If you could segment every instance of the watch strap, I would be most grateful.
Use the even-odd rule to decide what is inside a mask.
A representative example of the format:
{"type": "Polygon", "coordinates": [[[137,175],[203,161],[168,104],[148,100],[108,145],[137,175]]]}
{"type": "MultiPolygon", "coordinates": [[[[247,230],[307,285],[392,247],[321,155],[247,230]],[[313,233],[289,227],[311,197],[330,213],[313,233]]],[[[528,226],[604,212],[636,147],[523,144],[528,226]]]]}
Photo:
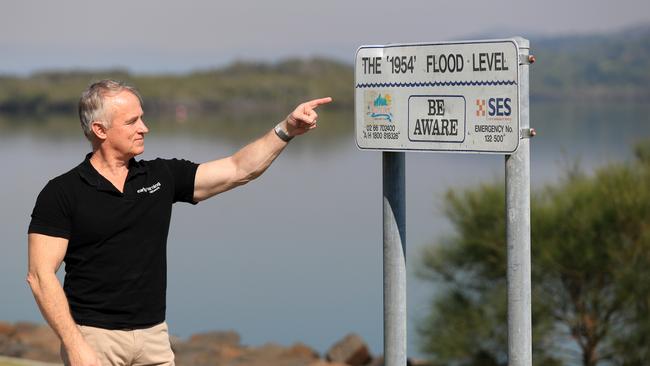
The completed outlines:
{"type": "Polygon", "coordinates": [[[293,140],[293,136],[289,136],[281,126],[282,122],[275,126],[274,131],[278,137],[282,140],[286,142],[289,142],[292,138],[293,140]]]}

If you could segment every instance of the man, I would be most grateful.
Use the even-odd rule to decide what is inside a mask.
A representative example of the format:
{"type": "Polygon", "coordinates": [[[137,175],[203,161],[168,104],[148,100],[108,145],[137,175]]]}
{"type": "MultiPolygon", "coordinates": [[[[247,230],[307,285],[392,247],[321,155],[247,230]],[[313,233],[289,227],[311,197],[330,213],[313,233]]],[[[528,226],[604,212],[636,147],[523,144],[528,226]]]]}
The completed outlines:
{"type": "Polygon", "coordinates": [[[166,243],[173,202],[181,201],[194,204],[252,180],[262,174],[293,138],[317,127],[316,107],[331,102],[331,98],[316,99],[300,105],[272,130],[229,157],[200,164],[175,159],[135,160],[144,150],[144,137],[149,131],[143,119],[141,98],[135,88],[110,80],[104,80],[93,84],[83,93],[79,103],[79,114],[84,134],[91,141],[92,151],[80,165],[49,182],[38,196],[28,231],[29,261],[27,280],[43,315],[62,342],[62,357],[66,365],[174,365],[165,318],[166,262],[166,243]],[[63,288],[55,275],[62,261],[67,264],[63,288]]]}

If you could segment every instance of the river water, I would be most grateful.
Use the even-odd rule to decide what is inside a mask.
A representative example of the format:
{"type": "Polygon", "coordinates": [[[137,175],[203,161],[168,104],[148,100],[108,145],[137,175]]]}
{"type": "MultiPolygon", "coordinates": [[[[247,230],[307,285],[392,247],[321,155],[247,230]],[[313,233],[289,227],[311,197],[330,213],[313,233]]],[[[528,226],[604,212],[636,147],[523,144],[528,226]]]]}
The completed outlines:
{"type": "MultiPolygon", "coordinates": [[[[183,338],[200,331],[233,329],[240,333],[244,344],[253,345],[274,342],[287,345],[300,340],[322,353],[348,332],[357,332],[367,341],[374,355],[382,352],[382,276],[381,153],[357,150],[353,137],[352,115],[334,115],[338,123],[329,125],[326,117],[321,117],[320,129],[294,140],[271,168],[256,181],[197,205],[177,204],[174,208],[168,246],[168,320],[172,333],[183,338]]],[[[38,122],[6,119],[0,121],[0,168],[3,178],[0,200],[0,250],[0,320],[43,322],[26,283],[26,230],[36,195],[48,180],[80,163],[89,147],[74,121],[55,119],[38,122]]],[[[649,105],[557,104],[532,103],[530,124],[540,132],[531,142],[531,170],[533,190],[558,180],[566,167],[578,162],[587,172],[608,163],[632,160],[632,144],[650,136],[649,105]]],[[[414,276],[420,250],[452,232],[442,213],[442,198],[447,190],[468,188],[480,183],[504,180],[504,157],[500,155],[479,155],[440,153],[407,153],[407,233],[409,354],[418,354],[416,326],[425,315],[435,287],[414,276]]],[[[202,124],[152,125],[143,158],[181,157],[200,162],[229,155],[259,132],[221,135],[219,125],[207,128],[202,124]]]]}

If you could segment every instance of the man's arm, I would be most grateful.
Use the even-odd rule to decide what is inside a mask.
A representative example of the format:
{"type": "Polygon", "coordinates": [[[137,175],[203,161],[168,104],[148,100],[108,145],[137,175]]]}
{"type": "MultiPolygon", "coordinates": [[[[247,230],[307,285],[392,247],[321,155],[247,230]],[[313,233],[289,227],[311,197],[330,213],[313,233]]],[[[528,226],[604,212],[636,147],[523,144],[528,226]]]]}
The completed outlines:
{"type": "MultiPolygon", "coordinates": [[[[200,164],[197,170],[195,179],[194,200],[198,202],[253,180],[262,174],[285,148],[287,143],[277,136],[274,130],[270,130],[266,134],[229,157],[200,164]]],[[[317,127],[317,114],[314,110],[320,105],[328,103],[333,99],[328,97],[309,101],[300,105],[279,124],[289,137],[294,137],[305,133],[317,127]]]]}
{"type": "Polygon", "coordinates": [[[71,315],[68,302],[62,287],[55,274],[62,262],[66,252],[68,243],[67,239],[32,233],[28,237],[29,246],[27,279],[40,310],[46,320],[61,340],[70,360],[71,365],[100,365],[95,353],[85,341],[71,315]]]}

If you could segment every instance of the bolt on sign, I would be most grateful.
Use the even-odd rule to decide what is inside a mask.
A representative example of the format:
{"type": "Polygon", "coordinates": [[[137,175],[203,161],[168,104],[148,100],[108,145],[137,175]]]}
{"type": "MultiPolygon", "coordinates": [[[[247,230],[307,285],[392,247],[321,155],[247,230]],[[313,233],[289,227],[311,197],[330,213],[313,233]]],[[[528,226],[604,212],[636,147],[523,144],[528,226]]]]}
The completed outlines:
{"type": "Polygon", "coordinates": [[[412,151],[410,150],[512,154],[519,146],[519,77],[518,46],[514,40],[488,40],[484,41],[450,42],[431,44],[397,44],[381,46],[362,46],[357,50],[355,62],[355,127],[356,141],[359,148],[386,151],[412,151]]]}

